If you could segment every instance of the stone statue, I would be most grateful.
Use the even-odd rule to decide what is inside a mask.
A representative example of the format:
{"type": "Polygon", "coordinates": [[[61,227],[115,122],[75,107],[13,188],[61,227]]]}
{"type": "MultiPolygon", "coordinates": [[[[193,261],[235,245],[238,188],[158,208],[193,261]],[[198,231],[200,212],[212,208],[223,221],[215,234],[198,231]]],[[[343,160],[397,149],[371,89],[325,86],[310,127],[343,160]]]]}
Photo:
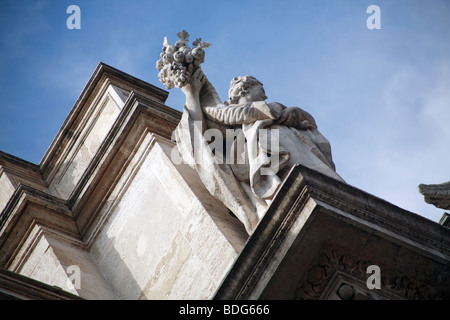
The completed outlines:
{"type": "Polygon", "coordinates": [[[167,88],[178,87],[185,93],[186,100],[181,121],[172,135],[177,144],[177,149],[183,161],[196,170],[205,186],[211,194],[222,202],[244,225],[248,233],[251,235],[266,211],[283,180],[296,162],[343,182],[335,170],[329,142],[318,130],[314,118],[307,112],[297,107],[288,107],[276,102],[267,103],[265,91],[262,83],[252,76],[236,77],[231,81],[228,100],[222,103],[215,89],[204,74],[200,66],[204,59],[204,50],[210,43],[203,43],[200,38],[192,43],[197,46],[191,50],[187,44],[189,35],[184,31],[178,34],[180,39],[174,46],[170,46],[165,38],[161,59],[157,63],[157,67],[160,71],[159,78],[167,88]]]}
{"type": "Polygon", "coordinates": [[[445,183],[439,184],[420,184],[418,187],[419,191],[424,197],[425,202],[433,205],[438,208],[447,210],[450,209],[450,181],[445,183]]]}

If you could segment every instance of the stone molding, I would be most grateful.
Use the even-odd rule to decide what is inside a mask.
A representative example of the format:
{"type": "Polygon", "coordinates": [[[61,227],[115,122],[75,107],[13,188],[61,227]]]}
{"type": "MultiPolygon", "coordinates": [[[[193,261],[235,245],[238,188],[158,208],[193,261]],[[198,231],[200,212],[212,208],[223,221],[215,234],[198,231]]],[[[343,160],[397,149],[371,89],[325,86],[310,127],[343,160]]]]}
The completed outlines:
{"type": "Polygon", "coordinates": [[[31,300],[79,300],[82,299],[78,296],[67,292],[58,287],[52,286],[19,274],[0,268],[0,300],[6,299],[31,300]]]}
{"type": "MultiPolygon", "coordinates": [[[[264,217],[253,234],[249,239],[241,254],[216,293],[215,299],[257,299],[279,264],[299,231],[296,220],[304,219],[303,226],[314,218],[314,213],[322,210],[356,227],[381,236],[441,263],[446,266],[450,260],[450,230],[434,222],[400,208],[349,185],[335,180],[298,164],[292,171],[281,187],[264,217]]],[[[393,279],[400,279],[405,280],[401,275],[393,279]]],[[[413,297],[414,292],[406,296],[413,297]]]]}
{"type": "MultiPolygon", "coordinates": [[[[306,278],[302,280],[298,287],[296,294],[296,299],[303,300],[316,300],[320,298],[327,298],[324,294],[326,287],[330,282],[331,278],[338,274],[351,279],[349,283],[358,282],[365,283],[367,276],[366,270],[368,266],[376,264],[375,262],[367,260],[363,257],[348,252],[343,248],[339,247],[334,244],[326,244],[321,250],[316,264],[310,267],[307,273],[306,278]]],[[[412,280],[406,275],[400,271],[389,269],[382,265],[378,265],[382,271],[381,284],[383,294],[391,299],[424,300],[439,300],[444,298],[432,285],[416,280],[412,280]]],[[[366,287],[365,291],[367,296],[371,296],[370,291],[366,287]]]]}
{"type": "Polygon", "coordinates": [[[46,185],[42,178],[40,167],[37,165],[11,155],[4,152],[0,151],[0,176],[4,173],[10,174],[14,176],[14,181],[17,185],[21,182],[25,182],[29,184],[33,184],[33,186],[37,186],[41,189],[45,189],[46,185]]]}
{"type": "Polygon", "coordinates": [[[301,176],[296,182],[296,167],[294,167],[275,196],[273,201],[267,212],[248,241],[241,253],[216,293],[214,299],[222,300],[225,299],[235,300],[248,299],[269,263],[278,250],[281,244],[285,239],[297,216],[301,212],[310,196],[305,188],[307,182],[301,176]],[[279,195],[284,193],[284,197],[279,195]],[[292,183],[297,182],[295,186],[292,183]]]}
{"type": "Polygon", "coordinates": [[[37,225],[41,226],[49,232],[56,234],[79,246],[82,245],[79,239],[79,234],[77,229],[71,212],[63,200],[44,192],[24,184],[19,184],[10,200],[2,213],[0,220],[0,249],[1,253],[0,263],[2,267],[10,268],[14,260],[22,258],[17,256],[26,240],[33,243],[36,238],[39,237],[39,233],[35,233],[30,239],[26,238],[30,235],[32,229],[37,225]]]}
{"type": "MultiPolygon", "coordinates": [[[[25,184],[19,184],[2,213],[0,220],[0,249],[2,245],[2,240],[6,238],[9,232],[21,217],[24,209],[31,203],[44,206],[65,217],[67,224],[76,224],[79,233],[75,233],[71,238],[80,240],[75,241],[79,246],[90,225],[86,218],[93,222],[97,215],[84,207],[88,201],[91,208],[100,208],[102,203],[96,202],[106,198],[108,193],[114,186],[128,164],[129,159],[140,146],[143,137],[152,131],[153,140],[162,139],[170,144],[170,135],[178,120],[180,113],[163,105],[132,92],[119,117],[85,172],[75,188],[71,196],[67,201],[25,184]],[[114,168],[107,167],[114,157],[114,168]],[[100,180],[105,187],[97,189],[100,180]],[[93,201],[92,197],[98,200],[93,201]]],[[[50,223],[49,228],[58,229],[56,225],[50,223]]],[[[5,254],[1,260],[5,264],[5,254]]]]}
{"type": "MultiPolygon", "coordinates": [[[[36,165],[7,154],[0,153],[0,168],[2,172],[12,172],[13,177],[27,177],[25,170],[32,171],[34,175],[13,185],[12,193],[0,216],[0,266],[18,273],[25,264],[31,252],[48,238],[49,244],[58,243],[59,248],[51,254],[63,267],[71,257],[59,257],[63,252],[60,247],[66,245],[74,252],[77,250],[89,260],[90,231],[93,227],[99,229],[101,225],[93,226],[91,222],[102,223],[106,217],[98,217],[99,209],[108,195],[129,165],[137,149],[151,138],[150,144],[144,147],[151,149],[155,141],[162,140],[165,144],[174,145],[170,140],[171,134],[181,117],[181,113],[162,104],[167,97],[167,92],[128,75],[104,64],[100,64],[84,90],[40,164],[36,165]],[[103,95],[116,94],[123,102],[120,112],[105,137],[100,142],[98,149],[75,185],[73,191],[66,200],[50,192],[43,177],[49,177],[50,172],[56,172],[67,159],[71,149],[80,137],[72,129],[89,113],[90,103],[105,101],[103,95]],[[28,183],[35,175],[42,188],[36,183],[28,183]],[[111,86],[119,85],[112,92],[111,86]]],[[[90,284],[82,288],[89,290],[88,295],[95,297],[94,285],[90,284]]],[[[86,260],[87,266],[95,274],[99,274],[93,263],[86,260]]],[[[103,288],[102,295],[111,296],[103,288]]],[[[60,273],[58,282],[65,275],[60,273]]],[[[104,285],[99,278],[97,285],[104,285]]]]}
{"type": "Polygon", "coordinates": [[[144,97],[132,92],[114,125],[105,139],[68,200],[68,205],[73,211],[82,236],[84,238],[90,225],[96,218],[95,210],[100,207],[116,184],[123,172],[127,168],[129,161],[141,145],[145,136],[149,133],[156,139],[162,139],[171,144],[170,139],[171,131],[176,125],[181,114],[163,105],[150,101],[144,97]],[[114,162],[114,166],[109,165],[114,162]],[[99,189],[99,185],[104,186],[99,189]]]}
{"type": "Polygon", "coordinates": [[[52,180],[58,168],[66,159],[71,146],[78,137],[80,133],[80,123],[89,118],[89,112],[92,112],[90,105],[101,99],[110,85],[116,85],[130,92],[133,91],[149,98],[158,103],[163,104],[167,98],[168,92],[139,79],[125,73],[106,64],[100,62],[64,122],[40,163],[39,166],[46,181],[52,180]]]}

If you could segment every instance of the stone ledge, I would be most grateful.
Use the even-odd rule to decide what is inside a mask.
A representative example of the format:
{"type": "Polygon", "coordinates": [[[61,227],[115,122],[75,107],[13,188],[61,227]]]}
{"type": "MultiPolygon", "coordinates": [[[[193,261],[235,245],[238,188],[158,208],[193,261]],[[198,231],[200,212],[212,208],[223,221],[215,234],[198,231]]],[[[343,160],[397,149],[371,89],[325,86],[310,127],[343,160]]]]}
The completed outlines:
{"type": "Polygon", "coordinates": [[[22,237],[26,234],[35,220],[55,231],[65,235],[69,238],[78,243],[79,235],[78,231],[73,220],[72,213],[67,206],[65,201],[56,197],[27,185],[19,184],[2,213],[0,217],[0,250],[2,253],[0,260],[1,265],[5,266],[19,246],[22,241],[22,237]]]}
{"type": "Polygon", "coordinates": [[[0,300],[79,300],[83,299],[78,296],[65,291],[58,287],[52,286],[19,274],[10,271],[2,268],[0,268],[0,300]]]}
{"type": "MultiPolygon", "coordinates": [[[[269,283],[280,290],[286,289],[275,284],[272,279],[277,272],[279,279],[290,282],[289,275],[278,270],[295,270],[299,273],[304,266],[292,264],[299,259],[305,264],[312,263],[307,259],[317,259],[318,251],[308,254],[300,253],[299,248],[319,248],[327,241],[344,242],[349,252],[357,252],[369,247],[374,243],[378,243],[377,250],[389,249],[393,252],[400,250],[410,257],[414,256],[433,265],[432,278],[426,279],[429,283],[440,278],[438,285],[445,285],[445,275],[450,272],[445,266],[450,262],[450,230],[434,222],[400,208],[349,185],[335,180],[298,164],[291,172],[276,195],[272,204],[216,293],[215,299],[260,299],[262,295],[273,298],[283,296],[280,292],[276,294],[267,287],[269,283]],[[336,235],[330,234],[330,229],[335,230],[336,235]],[[352,241],[351,233],[355,233],[352,241]]],[[[406,258],[403,262],[400,258],[390,266],[394,268],[411,258],[406,258]]],[[[383,261],[397,259],[387,251],[383,261]]],[[[364,252],[370,261],[372,252],[364,252]]],[[[294,298],[294,294],[286,293],[290,298],[294,298]]],[[[373,260],[380,259],[379,253],[373,260]]]]}
{"type": "Polygon", "coordinates": [[[83,113],[87,112],[89,108],[86,108],[96,97],[99,92],[105,89],[108,85],[117,83],[121,84],[125,84],[129,91],[134,91],[152,98],[152,101],[164,103],[168,96],[168,92],[119,70],[101,62],[100,62],[68,115],[41,161],[39,165],[45,179],[54,174],[50,172],[63,151],[68,140],[73,139],[73,135],[76,134],[74,126],[77,127],[77,122],[83,117],[83,113]]]}
{"type": "Polygon", "coordinates": [[[84,237],[86,230],[95,218],[95,213],[88,214],[92,208],[99,208],[121,175],[129,160],[142,142],[142,138],[148,131],[169,140],[171,133],[178,123],[181,113],[162,104],[156,102],[132,91],[120,114],[89,165],[68,200],[67,205],[72,209],[81,233],[84,237]]]}

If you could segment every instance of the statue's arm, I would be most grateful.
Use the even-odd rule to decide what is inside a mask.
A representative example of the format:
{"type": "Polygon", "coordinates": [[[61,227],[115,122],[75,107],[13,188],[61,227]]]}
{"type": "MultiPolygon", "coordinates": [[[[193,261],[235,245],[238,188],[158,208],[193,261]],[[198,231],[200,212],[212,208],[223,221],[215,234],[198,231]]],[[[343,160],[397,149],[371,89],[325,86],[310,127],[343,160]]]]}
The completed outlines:
{"type": "Polygon", "coordinates": [[[190,82],[181,88],[186,98],[185,107],[189,112],[190,116],[193,121],[202,121],[203,119],[202,109],[200,101],[200,92],[206,80],[206,78],[200,68],[192,75],[190,82]]]}
{"type": "Polygon", "coordinates": [[[226,125],[235,125],[247,123],[252,123],[258,120],[265,120],[267,119],[276,120],[279,116],[281,110],[271,107],[263,101],[258,101],[250,104],[242,105],[226,105],[222,104],[212,107],[204,107],[203,110],[205,115],[209,120],[226,125]]]}

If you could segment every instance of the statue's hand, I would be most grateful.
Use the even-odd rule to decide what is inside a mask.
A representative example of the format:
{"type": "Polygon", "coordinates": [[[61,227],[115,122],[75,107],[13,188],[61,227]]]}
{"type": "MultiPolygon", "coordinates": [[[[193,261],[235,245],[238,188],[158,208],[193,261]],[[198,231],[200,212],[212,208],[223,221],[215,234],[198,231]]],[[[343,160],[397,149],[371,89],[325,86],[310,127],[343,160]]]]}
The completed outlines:
{"type": "Polygon", "coordinates": [[[283,109],[280,116],[276,123],[280,125],[283,125],[289,127],[293,127],[297,129],[305,130],[312,127],[315,127],[315,124],[311,123],[306,119],[301,109],[294,107],[283,109]]]}
{"type": "Polygon", "coordinates": [[[202,87],[206,80],[206,77],[200,67],[192,74],[190,81],[184,86],[180,89],[185,93],[186,96],[190,95],[194,96],[198,95],[202,87]]]}

